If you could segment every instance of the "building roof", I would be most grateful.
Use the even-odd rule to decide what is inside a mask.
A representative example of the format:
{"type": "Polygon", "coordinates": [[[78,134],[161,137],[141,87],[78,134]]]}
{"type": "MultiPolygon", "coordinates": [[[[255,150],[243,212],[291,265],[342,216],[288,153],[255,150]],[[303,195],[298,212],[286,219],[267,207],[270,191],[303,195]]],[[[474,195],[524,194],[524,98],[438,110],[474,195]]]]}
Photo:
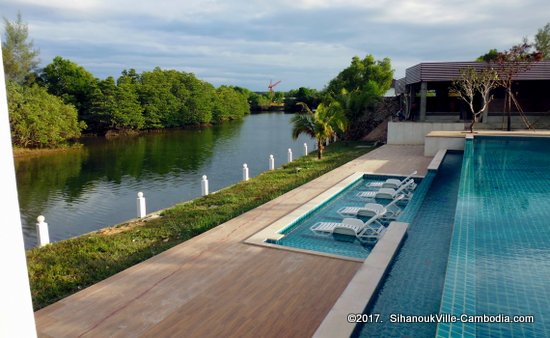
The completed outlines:
{"type": "MultiPolygon", "coordinates": [[[[469,67],[480,69],[490,66],[490,64],[485,62],[468,61],[466,62],[427,62],[418,64],[407,69],[405,78],[399,79],[396,88],[399,87],[399,82],[404,81],[406,85],[421,82],[454,81],[459,77],[461,69],[469,67]]],[[[531,63],[530,69],[524,72],[517,74],[516,79],[519,80],[550,80],[550,61],[540,61],[531,63]]]]}

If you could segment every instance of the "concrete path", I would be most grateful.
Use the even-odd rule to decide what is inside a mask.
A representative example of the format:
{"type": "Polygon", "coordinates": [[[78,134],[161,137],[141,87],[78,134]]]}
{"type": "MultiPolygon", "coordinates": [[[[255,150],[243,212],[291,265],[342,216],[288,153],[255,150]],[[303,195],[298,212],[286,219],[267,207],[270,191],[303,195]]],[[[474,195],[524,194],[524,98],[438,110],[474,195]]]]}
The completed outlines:
{"type": "Polygon", "coordinates": [[[357,262],[249,245],[242,242],[247,238],[355,172],[368,172],[406,175],[416,169],[423,176],[432,157],[423,157],[423,146],[399,146],[385,145],[265,204],[175,247],[43,309],[35,312],[38,334],[42,337],[288,337],[308,337],[312,335],[361,265],[357,262]]]}

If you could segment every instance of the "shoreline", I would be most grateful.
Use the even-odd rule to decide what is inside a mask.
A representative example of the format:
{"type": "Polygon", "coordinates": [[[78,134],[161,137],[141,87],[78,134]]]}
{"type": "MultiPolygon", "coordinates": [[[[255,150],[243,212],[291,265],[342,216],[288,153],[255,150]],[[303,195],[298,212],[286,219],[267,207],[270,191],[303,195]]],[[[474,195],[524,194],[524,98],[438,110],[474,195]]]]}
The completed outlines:
{"type": "Polygon", "coordinates": [[[82,134],[81,137],[68,144],[59,147],[49,148],[23,148],[15,146],[12,146],[13,157],[19,159],[30,158],[83,149],[83,144],[79,142],[84,139],[97,138],[103,138],[106,140],[112,140],[122,138],[128,138],[139,137],[143,135],[183,130],[198,130],[211,128],[224,123],[238,121],[240,120],[228,120],[217,123],[213,123],[196,125],[188,125],[179,127],[136,130],[121,130],[117,131],[113,130],[109,130],[105,134],[99,135],[94,133],[86,134],[82,134]]]}
{"type": "Polygon", "coordinates": [[[80,150],[83,148],[82,144],[74,144],[69,146],[54,148],[25,148],[13,147],[12,151],[14,159],[22,159],[31,158],[53,154],[80,150]]]}

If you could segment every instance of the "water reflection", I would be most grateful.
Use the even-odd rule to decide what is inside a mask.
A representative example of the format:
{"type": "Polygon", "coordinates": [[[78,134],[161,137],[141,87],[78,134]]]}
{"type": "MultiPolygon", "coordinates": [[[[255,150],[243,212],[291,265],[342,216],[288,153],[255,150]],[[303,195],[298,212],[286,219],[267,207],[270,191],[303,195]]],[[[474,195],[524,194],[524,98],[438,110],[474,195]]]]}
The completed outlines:
{"type": "Polygon", "coordinates": [[[235,121],[211,128],[198,130],[181,130],[165,132],[154,132],[138,137],[121,138],[110,140],[95,138],[84,140],[82,149],[68,151],[35,158],[16,159],[16,170],[20,206],[26,247],[30,248],[36,244],[35,218],[42,213],[50,226],[50,238],[55,241],[75,236],[136,217],[136,193],[143,190],[147,201],[147,212],[164,208],[179,202],[200,196],[200,177],[204,174],[209,176],[211,192],[241,180],[242,164],[248,163],[251,177],[267,170],[269,153],[276,157],[276,167],[286,163],[287,148],[292,148],[296,157],[303,153],[303,143],[307,141],[312,150],[312,140],[304,136],[294,142],[291,138],[290,114],[271,113],[247,116],[243,121],[235,121]]]}

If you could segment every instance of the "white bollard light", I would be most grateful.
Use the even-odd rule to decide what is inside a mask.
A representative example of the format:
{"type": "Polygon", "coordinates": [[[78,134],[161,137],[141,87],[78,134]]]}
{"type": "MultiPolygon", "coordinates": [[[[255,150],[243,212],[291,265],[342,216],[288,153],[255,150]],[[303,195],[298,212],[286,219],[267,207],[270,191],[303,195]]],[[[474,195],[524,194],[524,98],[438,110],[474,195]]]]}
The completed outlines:
{"type": "Polygon", "coordinates": [[[145,217],[146,213],[146,201],[143,192],[138,192],[137,195],[137,216],[138,218],[142,218],[145,217]]]}
{"type": "Polygon", "coordinates": [[[269,158],[269,170],[274,170],[275,168],[274,156],[272,155],[270,155],[269,158]]]}
{"type": "Polygon", "coordinates": [[[45,216],[41,215],[37,217],[37,221],[36,225],[38,241],[38,246],[41,247],[50,243],[48,225],[45,221],[45,216]]]}
{"type": "Polygon", "coordinates": [[[304,143],[304,156],[307,156],[308,154],[308,148],[307,143],[304,143]]]}
{"type": "Polygon", "coordinates": [[[202,176],[201,185],[201,192],[202,196],[205,196],[209,194],[209,189],[207,176],[205,175],[202,176]]]}
{"type": "Polygon", "coordinates": [[[288,163],[292,162],[292,151],[289,147],[288,152],[288,163]]]}
{"type": "Polygon", "coordinates": [[[244,164],[243,165],[243,179],[244,181],[248,181],[249,179],[249,170],[246,163],[244,164]]]}

